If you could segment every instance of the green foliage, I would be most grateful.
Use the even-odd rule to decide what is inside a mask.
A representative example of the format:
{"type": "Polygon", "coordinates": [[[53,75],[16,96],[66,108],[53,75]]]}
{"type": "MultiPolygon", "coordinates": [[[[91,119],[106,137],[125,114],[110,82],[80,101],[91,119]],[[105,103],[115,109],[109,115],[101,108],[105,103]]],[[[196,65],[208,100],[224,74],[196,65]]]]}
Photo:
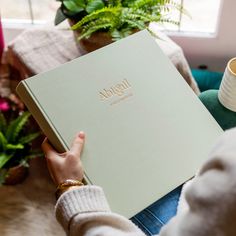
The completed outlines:
{"type": "Polygon", "coordinates": [[[12,158],[13,154],[9,154],[1,153],[0,156],[0,168],[4,167],[5,164],[12,158]]]}
{"type": "Polygon", "coordinates": [[[5,169],[0,169],[0,186],[4,183],[5,179],[7,176],[7,170],[5,169]]]}
{"type": "Polygon", "coordinates": [[[90,14],[90,13],[99,9],[101,9],[105,6],[102,0],[98,0],[94,1],[89,1],[86,7],[86,12],[90,14]]]}
{"type": "Polygon", "coordinates": [[[6,124],[6,120],[3,114],[0,112],[0,131],[1,131],[5,132],[6,124]]]}
{"type": "Polygon", "coordinates": [[[8,141],[14,143],[17,138],[18,137],[20,132],[23,128],[26,123],[27,122],[30,115],[30,113],[28,112],[24,112],[24,113],[15,119],[16,120],[11,121],[9,125],[6,130],[6,134],[5,134],[8,141]]]}
{"type": "Polygon", "coordinates": [[[26,154],[25,158],[20,161],[20,164],[26,167],[29,167],[29,160],[37,157],[42,157],[44,156],[42,152],[37,150],[35,151],[31,151],[27,156],[26,154]]]}
{"type": "Polygon", "coordinates": [[[71,18],[75,17],[79,14],[82,16],[89,14],[94,11],[101,9],[105,6],[105,2],[107,1],[99,0],[58,0],[61,2],[61,6],[57,11],[54,23],[56,25],[60,23],[65,19],[68,17],[71,18]]]}
{"type": "MultiPolygon", "coordinates": [[[[16,118],[12,120],[8,123],[3,115],[0,111],[0,175],[1,175],[0,179],[4,178],[3,177],[4,170],[8,168],[22,163],[26,164],[29,159],[36,155],[36,153],[31,152],[30,148],[30,144],[33,140],[39,136],[39,133],[29,133],[29,132],[26,126],[30,116],[30,112],[24,112],[16,118]]],[[[38,157],[38,151],[37,154],[38,157]]]]}
{"type": "Polygon", "coordinates": [[[146,28],[150,22],[159,22],[163,23],[166,22],[178,25],[178,22],[172,20],[167,16],[173,9],[184,12],[180,4],[177,3],[173,0],[60,0],[62,4],[60,8],[64,15],[78,22],[72,26],[72,30],[78,30],[82,33],[78,39],[89,38],[94,32],[101,31],[108,32],[112,37],[114,41],[127,36],[137,30],[141,30],[146,28]]]}

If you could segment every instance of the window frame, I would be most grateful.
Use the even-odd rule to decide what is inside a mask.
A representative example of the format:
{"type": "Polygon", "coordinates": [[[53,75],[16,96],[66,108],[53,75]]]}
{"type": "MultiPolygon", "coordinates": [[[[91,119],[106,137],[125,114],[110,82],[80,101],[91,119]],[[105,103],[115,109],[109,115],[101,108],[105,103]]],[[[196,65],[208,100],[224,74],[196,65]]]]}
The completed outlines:
{"type": "MultiPolygon", "coordinates": [[[[4,28],[17,29],[24,29],[41,26],[47,23],[46,21],[40,20],[35,20],[32,4],[32,0],[28,0],[28,6],[30,15],[30,19],[6,19],[2,18],[2,23],[4,28]]],[[[198,37],[209,38],[216,37],[216,36],[218,32],[219,24],[219,16],[216,24],[216,29],[214,33],[209,32],[193,32],[181,30],[181,22],[183,15],[182,11],[179,14],[179,18],[180,24],[177,30],[173,30],[163,29],[164,32],[168,35],[172,36],[189,37],[198,37]]],[[[218,16],[220,15],[223,3],[223,0],[220,0],[220,4],[218,14],[218,16]]],[[[180,4],[181,4],[183,8],[184,5],[184,1],[186,0],[180,0],[180,4]]]]}

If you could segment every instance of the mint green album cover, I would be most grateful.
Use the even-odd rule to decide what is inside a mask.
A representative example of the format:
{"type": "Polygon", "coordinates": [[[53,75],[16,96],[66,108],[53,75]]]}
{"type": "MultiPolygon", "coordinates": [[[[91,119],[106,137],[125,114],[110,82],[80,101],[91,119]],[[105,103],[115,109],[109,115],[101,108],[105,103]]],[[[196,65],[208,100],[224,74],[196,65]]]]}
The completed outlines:
{"type": "Polygon", "coordinates": [[[86,178],[89,183],[102,186],[113,211],[121,214],[129,218],[148,206],[193,176],[201,165],[207,158],[212,145],[223,131],[219,126],[169,60],[163,53],[148,31],[142,31],[117,42],[81,57],[48,72],[34,76],[20,83],[17,90],[20,96],[54,146],[60,151],[64,151],[69,148],[74,136],[77,131],[84,131],[87,137],[82,159],[86,174],[86,178]]]}

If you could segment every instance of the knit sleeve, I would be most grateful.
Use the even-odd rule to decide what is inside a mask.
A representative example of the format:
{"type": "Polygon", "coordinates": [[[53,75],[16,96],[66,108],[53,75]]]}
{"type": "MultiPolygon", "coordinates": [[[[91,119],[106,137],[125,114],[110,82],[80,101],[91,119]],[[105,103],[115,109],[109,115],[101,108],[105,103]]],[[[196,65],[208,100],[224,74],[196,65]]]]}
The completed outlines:
{"type": "Polygon", "coordinates": [[[188,206],[186,210],[176,215],[160,232],[160,236],[207,236],[211,235],[232,236],[236,236],[236,129],[227,131],[215,146],[210,154],[210,159],[203,166],[200,171],[186,191],[185,198],[188,206]]]}
{"type": "Polygon", "coordinates": [[[83,236],[88,235],[93,236],[97,235],[110,236],[144,236],[141,230],[138,229],[132,222],[125,218],[117,214],[111,212],[105,196],[103,191],[100,187],[94,186],[85,186],[78,189],[69,191],[64,193],[58,200],[56,207],[56,217],[59,222],[63,227],[67,233],[67,235],[74,236],[83,236]]]}

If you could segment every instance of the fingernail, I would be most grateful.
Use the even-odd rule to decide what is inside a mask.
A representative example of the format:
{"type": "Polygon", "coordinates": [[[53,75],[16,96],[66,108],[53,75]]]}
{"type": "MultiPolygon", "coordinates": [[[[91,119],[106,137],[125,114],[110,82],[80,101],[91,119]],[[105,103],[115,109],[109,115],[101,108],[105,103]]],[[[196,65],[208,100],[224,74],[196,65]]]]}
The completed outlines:
{"type": "Polygon", "coordinates": [[[84,139],[85,137],[85,133],[82,131],[80,131],[78,135],[80,137],[78,138],[84,139]]]}

